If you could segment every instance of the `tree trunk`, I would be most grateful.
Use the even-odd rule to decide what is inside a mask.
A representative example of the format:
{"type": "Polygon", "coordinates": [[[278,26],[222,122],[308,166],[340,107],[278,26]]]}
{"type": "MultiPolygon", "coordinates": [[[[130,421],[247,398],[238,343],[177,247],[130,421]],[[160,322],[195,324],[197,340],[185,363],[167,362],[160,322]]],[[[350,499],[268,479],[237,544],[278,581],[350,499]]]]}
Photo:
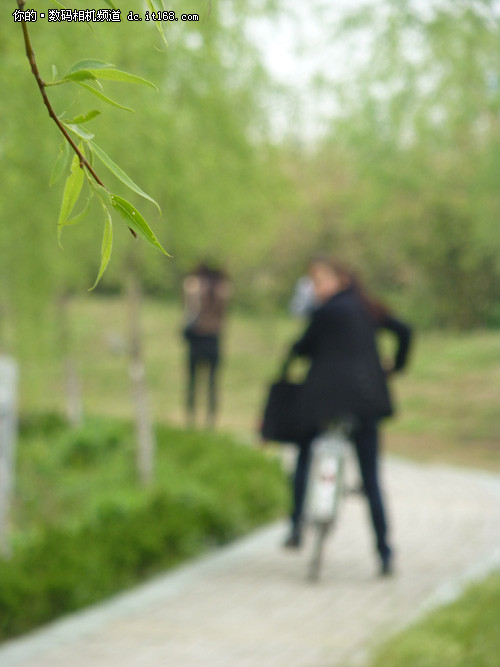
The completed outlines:
{"type": "Polygon", "coordinates": [[[0,357],[0,555],[6,558],[10,556],[9,525],[9,518],[12,492],[14,487],[14,474],[15,448],[17,433],[17,365],[13,360],[6,357],[0,357]]]}
{"type": "Polygon", "coordinates": [[[58,303],[59,328],[60,348],[63,356],[65,383],[66,417],[68,422],[72,427],[76,427],[82,424],[83,420],[83,406],[81,384],[78,374],[75,360],[72,354],[72,339],[70,331],[69,297],[66,293],[62,293],[59,298],[58,303]]]}
{"type": "Polygon", "coordinates": [[[145,487],[153,482],[155,450],[156,444],[150,415],[142,351],[142,337],[140,325],[141,287],[137,271],[136,256],[132,254],[129,261],[128,278],[129,333],[129,371],[131,379],[133,400],[135,412],[137,444],[137,467],[140,481],[145,487]]]}

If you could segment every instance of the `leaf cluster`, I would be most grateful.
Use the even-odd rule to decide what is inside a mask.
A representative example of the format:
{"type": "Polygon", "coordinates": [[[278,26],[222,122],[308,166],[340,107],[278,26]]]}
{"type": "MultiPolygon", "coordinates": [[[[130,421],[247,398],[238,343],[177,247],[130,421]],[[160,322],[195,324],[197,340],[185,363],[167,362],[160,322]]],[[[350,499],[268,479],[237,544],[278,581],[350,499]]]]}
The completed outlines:
{"type": "MultiPolygon", "coordinates": [[[[166,253],[144,218],[134,205],[119,195],[110,193],[100,180],[97,183],[94,173],[84,168],[88,164],[93,165],[95,157],[121,182],[138,195],[150,201],[160,210],[158,203],[144,191],[93,141],[95,135],[85,127],[101,113],[97,108],[91,110],[70,119],[60,118],[63,127],[79,139],[78,151],[72,158],[69,168],[69,174],[66,179],[61,207],[57,224],[59,243],[63,227],[77,223],[86,215],[93,193],[98,196],[104,215],[104,230],[101,251],[101,263],[96,280],[92,289],[97,285],[107,266],[111,255],[113,239],[113,231],[111,211],[116,211],[131,229],[135,235],[139,235],[166,255],[166,253]],[[81,195],[85,180],[89,186],[87,203],[77,215],[70,217],[81,195]]],[[[145,84],[156,89],[154,85],[143,78],[118,69],[112,65],[99,60],[86,59],[76,62],[62,78],[54,78],[48,85],[54,86],[70,82],[76,83],[112,106],[121,106],[98,89],[87,83],[89,80],[101,86],[101,80],[106,80],[145,84]]],[[[61,147],[50,181],[52,185],[67,171],[70,160],[70,153],[66,141],[61,147]]],[[[133,110],[122,106],[121,109],[133,110]]]]}

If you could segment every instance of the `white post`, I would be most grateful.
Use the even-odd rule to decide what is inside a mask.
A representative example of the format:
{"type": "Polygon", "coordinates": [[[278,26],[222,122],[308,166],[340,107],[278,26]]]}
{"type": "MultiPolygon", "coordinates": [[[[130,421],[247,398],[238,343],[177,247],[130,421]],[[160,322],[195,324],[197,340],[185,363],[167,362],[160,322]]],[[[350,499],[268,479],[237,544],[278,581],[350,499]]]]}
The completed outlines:
{"type": "Polygon", "coordinates": [[[13,359],[6,357],[0,357],[0,556],[9,557],[10,549],[8,531],[11,496],[14,484],[14,469],[15,447],[17,432],[17,364],[13,359]]]}

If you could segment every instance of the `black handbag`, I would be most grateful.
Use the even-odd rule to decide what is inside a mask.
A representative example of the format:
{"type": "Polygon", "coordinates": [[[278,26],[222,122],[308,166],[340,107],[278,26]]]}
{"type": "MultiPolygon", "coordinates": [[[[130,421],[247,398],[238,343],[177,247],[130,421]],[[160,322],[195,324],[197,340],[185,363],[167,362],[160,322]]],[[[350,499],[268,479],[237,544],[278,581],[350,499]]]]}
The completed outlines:
{"type": "Polygon", "coordinates": [[[302,420],[301,400],[303,384],[289,381],[287,377],[288,363],[285,363],[281,377],[278,381],[271,385],[265,406],[261,428],[261,436],[265,440],[294,443],[298,442],[302,439],[304,432],[302,420]]]}

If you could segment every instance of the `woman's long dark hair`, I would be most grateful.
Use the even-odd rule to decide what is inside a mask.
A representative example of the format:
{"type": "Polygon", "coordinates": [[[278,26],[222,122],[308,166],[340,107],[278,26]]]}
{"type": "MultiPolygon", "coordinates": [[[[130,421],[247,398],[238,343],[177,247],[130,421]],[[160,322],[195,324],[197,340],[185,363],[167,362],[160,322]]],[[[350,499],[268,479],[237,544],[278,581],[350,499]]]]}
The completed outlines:
{"type": "Polygon", "coordinates": [[[370,294],[358,277],[354,272],[338,260],[327,255],[317,255],[311,260],[310,265],[317,263],[325,265],[338,276],[343,289],[352,288],[354,292],[370,316],[373,322],[377,325],[390,315],[391,311],[382,301],[370,294]]]}
{"type": "Polygon", "coordinates": [[[353,275],[351,283],[355,292],[376,325],[378,325],[385,319],[391,315],[390,309],[380,300],[367,292],[366,288],[362,285],[357,276],[353,275]]]}

